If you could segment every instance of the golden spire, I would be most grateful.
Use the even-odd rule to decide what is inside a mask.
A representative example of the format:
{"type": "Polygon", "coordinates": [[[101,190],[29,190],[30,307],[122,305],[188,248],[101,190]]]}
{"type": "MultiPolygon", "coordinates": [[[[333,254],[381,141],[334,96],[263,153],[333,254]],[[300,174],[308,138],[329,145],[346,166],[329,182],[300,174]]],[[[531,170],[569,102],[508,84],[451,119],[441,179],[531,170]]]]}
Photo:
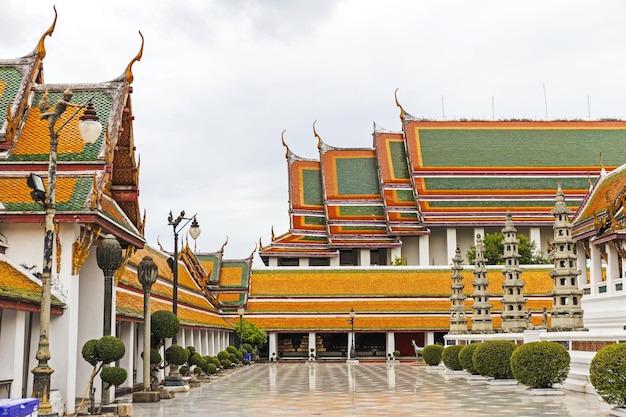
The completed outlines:
{"type": "Polygon", "coordinates": [[[404,121],[404,110],[400,103],[399,103],[397,95],[397,90],[398,92],[399,88],[395,88],[397,89],[394,91],[394,95],[396,106],[400,108],[400,117],[401,121],[404,121]]]}
{"type": "Polygon", "coordinates": [[[132,73],[132,66],[136,61],[140,61],[140,60],[142,56],[144,44],[144,38],[141,32],[139,30],[139,34],[141,38],[141,46],[139,51],[137,55],[131,60],[126,69],[125,74],[126,81],[130,84],[131,84],[134,78],[133,74],[132,73]]]}
{"type": "Polygon", "coordinates": [[[220,252],[222,252],[223,254],[225,246],[228,244],[228,236],[226,236],[226,240],[223,244],[220,250],[220,252]]]}
{"type": "Polygon", "coordinates": [[[287,159],[289,155],[289,149],[284,139],[284,135],[286,131],[287,130],[283,130],[281,134],[281,140],[282,144],[285,148],[286,149],[285,156],[287,159]]]}
{"type": "Polygon", "coordinates": [[[314,135],[318,140],[318,146],[317,144],[318,149],[321,149],[322,142],[321,138],[317,132],[315,127],[317,120],[315,120],[313,124],[313,129],[314,135]]]}
{"type": "Polygon", "coordinates": [[[271,241],[274,242],[275,238],[274,230],[274,226],[272,224],[271,231],[271,241]]]}
{"type": "Polygon", "coordinates": [[[52,24],[48,30],[42,35],[36,48],[38,57],[41,59],[45,58],[46,52],[44,42],[45,37],[48,36],[52,36],[53,31],[54,31],[57,19],[57,13],[56,8],[57,7],[53,6],[54,13],[55,15],[54,20],[52,24]]]}

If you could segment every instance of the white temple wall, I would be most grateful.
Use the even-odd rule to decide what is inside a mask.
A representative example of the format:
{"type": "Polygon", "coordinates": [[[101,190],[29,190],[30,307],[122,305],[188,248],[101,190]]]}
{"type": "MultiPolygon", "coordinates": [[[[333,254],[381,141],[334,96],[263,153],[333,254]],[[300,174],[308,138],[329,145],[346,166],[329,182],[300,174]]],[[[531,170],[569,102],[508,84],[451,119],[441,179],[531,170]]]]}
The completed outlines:
{"type": "Polygon", "coordinates": [[[420,257],[420,253],[419,249],[420,243],[420,237],[411,237],[407,236],[402,238],[401,256],[406,259],[407,265],[414,266],[419,265],[420,257]]]}
{"type": "Polygon", "coordinates": [[[432,228],[430,238],[430,254],[427,265],[433,266],[434,265],[448,265],[450,262],[447,255],[447,230],[444,228],[432,228]]]}

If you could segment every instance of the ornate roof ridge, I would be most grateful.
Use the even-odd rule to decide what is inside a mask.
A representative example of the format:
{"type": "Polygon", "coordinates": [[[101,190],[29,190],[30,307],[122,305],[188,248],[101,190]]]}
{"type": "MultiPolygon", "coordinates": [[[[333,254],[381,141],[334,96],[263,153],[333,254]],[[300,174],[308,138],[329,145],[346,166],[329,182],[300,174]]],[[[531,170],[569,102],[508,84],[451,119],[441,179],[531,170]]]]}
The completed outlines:
{"type": "Polygon", "coordinates": [[[286,149],[285,156],[288,161],[289,165],[290,164],[297,161],[302,161],[319,162],[319,159],[301,157],[290,150],[284,138],[284,133],[285,135],[286,130],[283,130],[281,134],[281,140],[282,144],[285,148],[286,149]]]}

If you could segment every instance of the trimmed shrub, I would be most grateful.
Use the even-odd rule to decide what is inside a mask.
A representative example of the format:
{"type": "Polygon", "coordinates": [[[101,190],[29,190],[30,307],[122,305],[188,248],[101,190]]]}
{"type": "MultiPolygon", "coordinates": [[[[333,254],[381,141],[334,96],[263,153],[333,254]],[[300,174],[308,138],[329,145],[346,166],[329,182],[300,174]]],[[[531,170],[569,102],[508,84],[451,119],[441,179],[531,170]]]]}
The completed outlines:
{"type": "Polygon", "coordinates": [[[215,366],[219,368],[220,366],[220,361],[217,357],[213,356],[209,356],[207,359],[209,363],[213,363],[215,366]]]}
{"type": "Polygon", "coordinates": [[[170,338],[177,334],[177,333],[180,328],[180,321],[172,312],[164,310],[160,310],[153,313],[151,317],[151,330],[153,334],[163,339],[170,338]]]}
{"type": "Polygon", "coordinates": [[[176,345],[172,345],[166,349],[165,354],[166,361],[170,364],[176,365],[178,366],[182,365],[186,363],[188,359],[188,353],[187,349],[183,348],[182,346],[176,345]]]}
{"type": "Polygon", "coordinates": [[[422,352],[423,359],[428,365],[433,366],[437,366],[441,361],[442,355],[444,348],[442,345],[434,344],[425,346],[422,352]]]}
{"type": "Polygon", "coordinates": [[[96,349],[95,347],[97,343],[98,339],[90,339],[83,345],[81,353],[84,360],[91,364],[92,366],[96,366],[99,361],[100,361],[97,355],[96,349]]]}
{"type": "Polygon", "coordinates": [[[474,364],[472,357],[475,350],[482,342],[473,343],[466,345],[460,350],[458,355],[460,363],[463,369],[469,373],[473,375],[479,375],[478,371],[475,369],[474,364]]]}
{"type": "Polygon", "coordinates": [[[187,346],[186,349],[190,352],[190,356],[191,355],[196,352],[196,351],[195,347],[191,346],[187,346]]]}
{"type": "Polygon", "coordinates": [[[554,384],[562,383],[568,376],[570,365],[570,357],[566,348],[559,343],[546,341],[539,341],[537,342],[530,342],[518,347],[511,355],[511,368],[513,376],[518,382],[531,388],[550,388],[554,384]]]}
{"type": "Polygon", "coordinates": [[[394,350],[393,353],[394,358],[399,357],[400,355],[400,351],[398,350],[394,350]]]}
{"type": "Polygon", "coordinates": [[[188,361],[189,365],[191,365],[196,366],[200,364],[200,362],[202,359],[201,355],[197,352],[194,352],[189,356],[188,361]]]}
{"type": "Polygon", "coordinates": [[[474,350],[473,357],[474,366],[480,375],[491,377],[498,379],[513,379],[510,360],[513,352],[518,346],[512,341],[500,340],[484,341],[474,350]]]}
{"type": "Polygon", "coordinates": [[[186,366],[181,366],[179,370],[180,374],[185,375],[187,375],[189,371],[189,368],[186,366]]]}
{"type": "Polygon", "coordinates": [[[101,370],[100,376],[101,380],[110,386],[118,386],[122,384],[127,378],[127,372],[124,368],[118,367],[106,367],[101,370]]]}
{"type": "Polygon", "coordinates": [[[228,359],[229,355],[230,354],[226,351],[224,350],[219,352],[218,351],[217,358],[221,361],[227,359],[228,359]]]}
{"type": "Polygon", "coordinates": [[[162,358],[158,350],[156,349],[151,349],[150,352],[150,363],[153,364],[159,364],[162,362],[162,358]]]}
{"type": "Polygon", "coordinates": [[[248,343],[244,343],[242,347],[248,352],[246,353],[253,353],[254,349],[252,345],[248,343]]]}
{"type": "Polygon", "coordinates": [[[215,374],[217,371],[217,366],[213,363],[208,363],[207,366],[206,372],[210,374],[215,374]]]}
{"type": "Polygon", "coordinates": [[[596,353],[590,364],[590,380],[595,390],[606,403],[620,407],[626,406],[626,342],[623,342],[606,346],[596,353]]]}
{"type": "Polygon", "coordinates": [[[243,359],[242,362],[243,365],[250,365],[250,361],[246,359],[243,359]]]}
{"type": "Polygon", "coordinates": [[[457,345],[451,345],[444,348],[442,355],[442,360],[444,364],[448,369],[453,370],[462,370],[463,368],[460,362],[459,357],[459,353],[463,348],[463,346],[457,345]]]}
{"type": "Polygon", "coordinates": [[[98,340],[95,345],[95,349],[97,356],[99,360],[106,364],[116,361],[120,359],[124,356],[125,352],[125,348],[124,344],[121,339],[114,336],[104,336],[98,340]]]}
{"type": "Polygon", "coordinates": [[[229,345],[226,349],[227,352],[230,353],[236,354],[238,351],[238,350],[235,346],[229,345]]]}
{"type": "Polygon", "coordinates": [[[236,354],[234,353],[229,353],[228,359],[231,363],[236,364],[240,363],[239,362],[239,360],[236,354]]]}
{"type": "Polygon", "coordinates": [[[207,359],[203,358],[199,361],[198,368],[199,368],[206,373],[207,371],[207,367],[209,363],[207,359]]]}

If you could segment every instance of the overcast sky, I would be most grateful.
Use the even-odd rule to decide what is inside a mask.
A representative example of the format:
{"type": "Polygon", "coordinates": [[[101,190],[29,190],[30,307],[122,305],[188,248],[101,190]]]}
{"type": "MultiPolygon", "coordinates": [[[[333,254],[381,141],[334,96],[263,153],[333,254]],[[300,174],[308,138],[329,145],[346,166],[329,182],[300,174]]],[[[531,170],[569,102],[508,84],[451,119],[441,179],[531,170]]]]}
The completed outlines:
{"type": "MultiPolygon", "coordinates": [[[[319,158],[312,123],[326,144],[338,147],[372,147],[373,123],[390,130],[402,130],[393,92],[397,88],[402,107],[411,115],[439,120],[464,118],[497,119],[515,118],[550,119],[624,118],[626,111],[626,1],[539,1],[293,0],[107,0],[86,2],[75,0],[3,0],[0,6],[0,58],[17,58],[30,52],[53,21],[55,2],[59,17],[52,37],[46,39],[45,80],[49,83],[109,81],[121,74],[140,48],[139,29],[146,39],[142,60],[134,64],[133,102],[135,144],[141,161],[140,206],[147,211],[146,240],[155,247],[158,239],[166,250],[173,251],[173,233],[167,222],[168,211],[196,214],[202,229],[196,248],[202,252],[217,251],[229,236],[224,257],[235,260],[249,256],[260,239],[268,245],[273,226],[277,237],[289,228],[287,169],[281,131],[291,151],[305,158],[319,158]]],[[[255,254],[255,266],[262,264],[255,254]]]]}

